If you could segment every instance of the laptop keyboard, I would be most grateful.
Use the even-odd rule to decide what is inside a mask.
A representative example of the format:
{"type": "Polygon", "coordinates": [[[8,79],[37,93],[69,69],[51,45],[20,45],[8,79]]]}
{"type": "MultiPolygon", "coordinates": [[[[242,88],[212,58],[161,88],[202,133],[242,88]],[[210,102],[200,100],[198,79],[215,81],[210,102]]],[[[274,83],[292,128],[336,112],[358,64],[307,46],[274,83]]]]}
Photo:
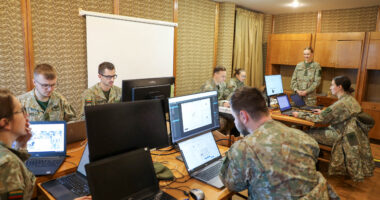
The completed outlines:
{"type": "Polygon", "coordinates": [[[67,176],[57,179],[60,183],[70,190],[70,191],[79,196],[84,196],[90,194],[89,188],[87,183],[86,183],[81,179],[80,179],[74,174],[75,175],[71,175],[67,176]]]}
{"type": "Polygon", "coordinates": [[[323,109],[323,106],[302,106],[301,109],[305,110],[309,110],[310,111],[314,109],[323,109]]]}
{"type": "Polygon", "coordinates": [[[177,199],[165,192],[161,191],[159,192],[155,195],[151,197],[145,199],[148,200],[175,200],[177,199]]]}
{"type": "Polygon", "coordinates": [[[201,178],[199,179],[205,180],[207,181],[212,179],[218,175],[220,171],[221,165],[222,167],[222,162],[218,162],[218,163],[211,167],[203,171],[202,171],[195,176],[199,178],[201,178]]]}
{"type": "Polygon", "coordinates": [[[62,162],[62,160],[57,160],[41,159],[30,159],[26,161],[26,166],[29,168],[44,167],[59,166],[62,162]]]}

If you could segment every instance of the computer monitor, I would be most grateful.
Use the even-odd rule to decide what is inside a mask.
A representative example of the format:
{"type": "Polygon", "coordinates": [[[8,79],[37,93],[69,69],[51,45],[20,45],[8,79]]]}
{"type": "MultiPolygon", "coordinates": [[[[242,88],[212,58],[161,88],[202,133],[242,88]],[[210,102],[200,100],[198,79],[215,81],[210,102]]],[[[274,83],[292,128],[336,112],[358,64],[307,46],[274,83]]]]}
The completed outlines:
{"type": "Polygon", "coordinates": [[[206,92],[171,98],[168,99],[172,142],[174,144],[187,138],[209,131],[214,130],[220,127],[219,120],[218,102],[217,91],[209,91],[211,92],[206,92]]]}
{"type": "Polygon", "coordinates": [[[85,106],[85,111],[87,135],[90,153],[90,162],[94,161],[114,155],[126,152],[132,150],[145,147],[154,148],[160,148],[169,146],[169,140],[164,111],[160,100],[143,100],[141,101],[127,102],[89,106],[85,106]]]}
{"type": "Polygon", "coordinates": [[[138,79],[126,80],[122,80],[122,100],[123,102],[127,101],[131,101],[151,99],[166,99],[170,97],[171,91],[171,87],[174,83],[175,79],[174,77],[163,77],[159,78],[138,79]]]}
{"type": "Polygon", "coordinates": [[[265,80],[267,96],[271,96],[276,95],[284,93],[283,92],[282,78],[281,75],[267,75],[265,76],[265,80]]]}

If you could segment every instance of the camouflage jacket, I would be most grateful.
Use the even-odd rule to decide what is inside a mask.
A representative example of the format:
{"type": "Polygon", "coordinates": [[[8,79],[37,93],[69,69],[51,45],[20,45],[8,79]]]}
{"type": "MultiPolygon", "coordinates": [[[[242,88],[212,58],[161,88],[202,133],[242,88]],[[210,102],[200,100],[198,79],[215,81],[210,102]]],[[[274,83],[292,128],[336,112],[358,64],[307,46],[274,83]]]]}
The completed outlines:
{"type": "Polygon", "coordinates": [[[333,145],[333,148],[331,154],[331,160],[329,164],[329,175],[348,175],[355,181],[361,181],[366,177],[373,175],[374,163],[371,149],[367,134],[369,130],[358,125],[362,124],[357,117],[361,110],[359,103],[350,94],[346,94],[337,99],[339,100],[321,112],[320,116],[308,113],[299,113],[300,118],[316,122],[330,123],[329,129],[337,132],[339,136],[333,145]]]}
{"type": "Polygon", "coordinates": [[[33,189],[35,182],[35,177],[25,166],[24,162],[30,155],[25,151],[17,151],[13,149],[7,147],[4,143],[0,142],[0,199],[11,199],[11,197],[20,196],[16,199],[23,199],[27,200],[31,199],[33,193],[33,189]]]}
{"type": "Polygon", "coordinates": [[[82,104],[80,117],[83,119],[84,117],[84,106],[97,105],[109,103],[116,103],[121,101],[121,97],[122,93],[120,88],[116,86],[112,86],[110,90],[108,101],[107,100],[105,96],[103,91],[99,85],[99,83],[98,83],[84,91],[82,98],[82,104]]]}
{"type": "Polygon", "coordinates": [[[316,105],[316,90],[319,85],[320,85],[321,79],[321,73],[322,73],[321,69],[320,64],[316,62],[312,62],[309,67],[306,67],[305,62],[302,62],[298,63],[293,73],[291,81],[291,89],[295,91],[299,90],[300,91],[306,91],[307,95],[303,98],[306,104],[307,105],[311,106],[316,105]]]}
{"type": "Polygon", "coordinates": [[[319,146],[315,140],[300,130],[294,129],[274,120],[271,120],[266,122],[252,133],[248,135],[243,139],[234,143],[226,154],[224,162],[221,169],[220,176],[225,185],[229,190],[236,191],[240,191],[248,189],[249,199],[297,199],[301,198],[322,199],[328,199],[328,196],[326,180],[316,170],[316,164],[319,153],[319,146]]]}
{"type": "Polygon", "coordinates": [[[17,97],[21,103],[26,109],[29,116],[30,121],[72,121],[76,120],[76,115],[75,111],[69,102],[59,93],[54,91],[50,97],[46,110],[44,111],[38,103],[35,96],[35,89],[34,89],[26,93],[17,97]]]}
{"type": "Polygon", "coordinates": [[[227,99],[227,98],[229,95],[229,90],[227,90],[226,85],[224,82],[219,84],[220,85],[216,85],[213,79],[208,79],[205,84],[201,86],[200,91],[200,92],[204,92],[216,90],[218,94],[218,102],[219,106],[222,106],[224,102],[228,102],[227,99]]]}
{"type": "Polygon", "coordinates": [[[238,79],[236,77],[232,77],[234,78],[231,78],[229,82],[227,84],[227,89],[228,89],[230,94],[229,94],[228,98],[229,100],[235,90],[239,89],[245,86],[244,83],[245,82],[242,82],[238,79]]]}

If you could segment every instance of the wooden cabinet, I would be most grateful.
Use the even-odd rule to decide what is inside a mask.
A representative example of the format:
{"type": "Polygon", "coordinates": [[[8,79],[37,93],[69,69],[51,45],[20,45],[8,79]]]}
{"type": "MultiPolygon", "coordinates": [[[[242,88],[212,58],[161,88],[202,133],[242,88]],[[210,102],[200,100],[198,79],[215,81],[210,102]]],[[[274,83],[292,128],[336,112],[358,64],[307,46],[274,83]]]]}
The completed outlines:
{"type": "Polygon", "coordinates": [[[296,65],[299,61],[300,62],[304,60],[303,55],[303,49],[311,45],[312,34],[271,34],[270,37],[270,50],[269,55],[271,64],[296,65]]]}
{"type": "Polygon", "coordinates": [[[317,33],[316,36],[315,43],[314,60],[320,63],[322,67],[348,68],[360,68],[361,64],[363,48],[364,41],[365,37],[365,32],[361,33],[317,33]]]}
{"type": "Polygon", "coordinates": [[[380,32],[373,32],[369,33],[369,46],[368,50],[367,69],[375,69],[380,70],[380,32]]]}

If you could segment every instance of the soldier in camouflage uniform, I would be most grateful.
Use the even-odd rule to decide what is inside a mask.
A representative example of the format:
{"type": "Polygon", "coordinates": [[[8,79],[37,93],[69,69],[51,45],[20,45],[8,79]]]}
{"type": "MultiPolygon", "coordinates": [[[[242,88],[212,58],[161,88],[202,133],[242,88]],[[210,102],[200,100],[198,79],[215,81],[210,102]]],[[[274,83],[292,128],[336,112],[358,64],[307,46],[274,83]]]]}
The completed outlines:
{"type": "Polygon", "coordinates": [[[227,84],[227,89],[228,89],[230,94],[228,100],[234,91],[243,87],[244,87],[244,81],[246,78],[246,74],[245,70],[239,68],[235,70],[234,77],[230,79],[230,80],[227,84]]]}
{"type": "Polygon", "coordinates": [[[29,123],[26,116],[27,116],[19,101],[7,90],[0,89],[0,164],[0,199],[31,199],[35,182],[35,177],[25,166],[24,161],[28,159],[29,155],[26,150],[27,141],[31,138],[31,132],[28,127],[29,123]],[[12,149],[11,147],[13,142],[16,142],[16,146],[19,150],[12,149]]]}
{"type": "Polygon", "coordinates": [[[260,91],[255,88],[245,87],[236,91],[232,96],[230,102],[237,129],[246,137],[234,143],[226,154],[224,162],[221,168],[220,176],[226,187],[230,190],[239,192],[248,188],[248,199],[327,199],[339,199],[326,180],[316,169],[316,165],[319,149],[317,142],[311,137],[299,130],[288,127],[281,123],[271,119],[266,103],[260,91]]]}
{"type": "Polygon", "coordinates": [[[311,106],[315,106],[317,102],[316,95],[316,88],[320,85],[321,79],[321,69],[320,65],[312,60],[313,50],[309,47],[304,49],[304,55],[305,61],[298,63],[293,73],[291,81],[291,88],[302,97],[306,105],[311,106]]]}
{"type": "Polygon", "coordinates": [[[81,114],[81,118],[84,119],[84,106],[98,105],[103,104],[120,102],[121,98],[121,88],[114,85],[114,80],[117,76],[115,72],[115,68],[113,64],[108,62],[104,62],[99,65],[98,70],[98,75],[100,82],[94,85],[83,93],[82,101],[81,114]]]}
{"type": "Polygon", "coordinates": [[[211,91],[216,90],[218,94],[218,100],[219,106],[223,106],[228,107],[229,105],[228,101],[226,100],[229,94],[228,90],[226,89],[226,85],[224,81],[225,81],[226,77],[226,69],[223,67],[215,67],[213,71],[213,78],[209,80],[207,80],[205,84],[201,86],[200,91],[201,92],[211,91]]]}
{"type": "Polygon", "coordinates": [[[338,96],[338,101],[322,111],[318,109],[315,110],[315,115],[307,112],[293,112],[293,116],[318,123],[331,124],[327,127],[317,128],[313,128],[308,131],[309,135],[316,139],[319,143],[324,144],[329,146],[333,146],[332,155],[329,170],[329,174],[350,175],[354,181],[361,181],[367,176],[372,176],[374,167],[372,154],[367,135],[368,130],[363,130],[357,125],[361,122],[358,122],[357,117],[362,111],[361,107],[354,97],[350,95],[354,91],[351,87],[351,82],[347,76],[337,76],[332,81],[330,88],[332,94],[338,96]]]}
{"type": "Polygon", "coordinates": [[[22,95],[18,96],[18,98],[28,114],[31,121],[72,121],[76,119],[76,115],[74,109],[64,97],[59,93],[54,91],[57,84],[57,74],[54,68],[47,64],[41,64],[36,66],[34,70],[34,79],[33,81],[35,88],[29,92],[22,95]]]}

